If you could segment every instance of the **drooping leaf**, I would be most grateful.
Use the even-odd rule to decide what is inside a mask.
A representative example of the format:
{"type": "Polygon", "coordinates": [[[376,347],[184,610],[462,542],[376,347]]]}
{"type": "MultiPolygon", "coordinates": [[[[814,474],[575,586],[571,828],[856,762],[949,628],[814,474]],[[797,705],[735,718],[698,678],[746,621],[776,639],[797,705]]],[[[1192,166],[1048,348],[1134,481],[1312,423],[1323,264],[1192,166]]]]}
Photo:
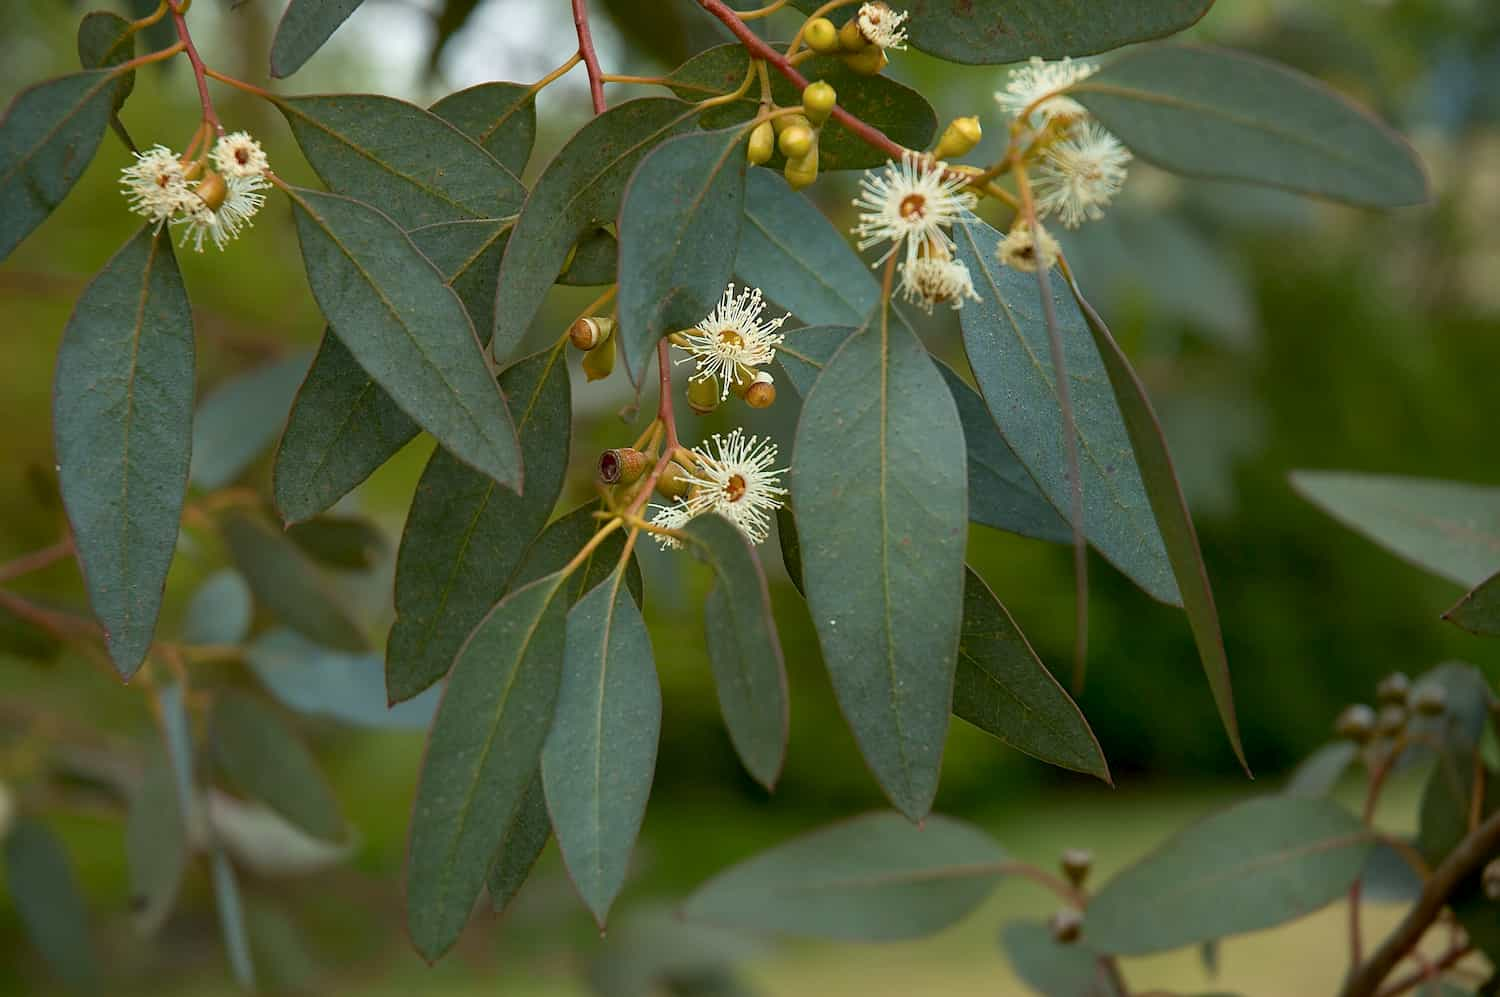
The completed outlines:
{"type": "Polygon", "coordinates": [[[536,135],[536,112],[533,88],[509,82],[485,82],[447,95],[430,106],[431,112],[453,125],[476,142],[516,176],[522,175],[530,156],[536,135]]]}
{"type": "Polygon", "coordinates": [[[407,730],[424,730],[430,725],[442,690],[435,688],[405,702],[391,705],[387,702],[383,664],[378,654],[349,654],[324,647],[291,630],[277,627],[257,637],[245,650],[246,660],[267,689],[285,706],[302,714],[327,717],[360,726],[407,730]]]}
{"type": "Polygon", "coordinates": [[[361,4],[363,0],[291,0],[278,24],[272,43],[270,59],[272,77],[281,78],[294,74],[328,39],[337,29],[361,4]]]}
{"type": "Polygon", "coordinates": [[[1001,933],[1001,946],[1015,974],[1034,991],[1044,997],[1110,997],[1115,992],[1100,961],[1100,957],[1084,940],[1065,944],[1058,942],[1045,924],[1028,921],[1016,921],[1005,925],[1001,933]]]}
{"type": "MultiPolygon", "coordinates": [[[[903,146],[920,149],[928,146],[936,130],[937,115],[922,94],[886,76],[863,76],[848,68],[840,58],[819,55],[798,67],[808,79],[825,81],[836,90],[839,105],[857,118],[880,129],[903,146]]],[[[668,78],[679,96],[693,100],[737,91],[746,75],[748,58],[745,48],[735,42],[704,51],[673,71],[668,78]]],[[[819,170],[824,171],[873,168],[884,164],[888,157],[833,119],[822,128],[818,136],[819,170]]],[[[759,89],[753,86],[742,98],[704,113],[703,126],[716,129],[750,120],[759,112],[759,89]]],[[[771,75],[773,98],[781,107],[801,104],[800,91],[774,71],[771,75]]],[[[786,159],[777,151],[766,166],[780,171],[786,159]]]]}
{"type": "MultiPolygon", "coordinates": [[[[84,15],[79,25],[77,37],[77,48],[81,67],[87,70],[111,68],[132,58],[135,54],[135,32],[130,29],[130,21],[111,11],[92,11],[84,15]]],[[[120,76],[115,84],[116,90],[111,109],[117,112],[132,92],[136,76],[133,70],[120,76]]]]}
{"type": "Polygon", "coordinates": [[[109,70],[91,70],[44,81],[18,93],[0,122],[0,261],[4,259],[60,204],[89,165],[113,112],[117,78],[109,70]]]}
{"type": "Polygon", "coordinates": [[[918,828],[895,813],[871,813],[803,835],[733,866],[697,889],[685,902],[681,911],[686,917],[744,931],[882,942],[934,933],[958,921],[984,900],[1004,871],[1005,854],[990,837],[968,823],[933,814],[918,828]]]}
{"type": "Polygon", "coordinates": [[[156,750],[149,756],[140,785],[131,801],[126,825],[125,842],[130,884],[130,905],[136,930],[145,937],[154,934],[171,911],[177,897],[190,854],[187,830],[175,783],[176,779],[170,759],[164,750],[156,750]]]}
{"type": "Polygon", "coordinates": [[[963,621],[953,695],[953,713],[1009,745],[1043,761],[1110,781],[1108,766],[1101,749],[1080,709],[1047,669],[986,583],[971,568],[965,572],[963,621]]]}
{"type": "Polygon", "coordinates": [[[567,601],[561,573],[549,575],[509,594],[475,629],[456,660],[430,735],[412,816],[406,873],[408,930],[419,953],[430,962],[438,958],[456,941],[485,882],[490,863],[536,772],[557,698],[563,663],[567,601]]]}
{"type": "Polygon", "coordinates": [[[195,770],[195,743],[182,685],[174,682],[164,684],[157,690],[157,701],[160,707],[162,728],[167,752],[175,779],[176,796],[185,814],[192,813],[198,804],[198,797],[195,770]]]}
{"type": "Polygon", "coordinates": [[[505,910],[526,881],[552,833],[551,819],[548,811],[541,777],[539,773],[532,780],[519,807],[507,826],[488,872],[487,887],[492,909],[497,913],[505,910]]]}
{"type": "Polygon", "coordinates": [[[194,417],[190,481],[199,488],[212,491],[230,484],[274,441],[286,421],[288,409],[308,369],[309,356],[299,352],[285,359],[265,364],[230,379],[208,394],[199,405],[194,417]]]}
{"type": "Polygon", "coordinates": [[[1428,198],[1427,180],[1412,148],[1394,131],[1311,77],[1259,57],[1218,48],[1160,44],[1133,50],[1070,91],[1138,156],[1158,166],[1187,175],[1252,182],[1373,207],[1388,208],[1422,203],[1428,198]]]}
{"type": "Polygon", "coordinates": [[[967,512],[965,467],[957,409],[932,361],[914,335],[877,314],[865,329],[848,339],[824,369],[803,405],[789,481],[803,555],[804,585],[813,620],[838,699],[870,767],[890,799],[914,821],[926,815],[936,790],[949,716],[963,602],[963,567],[967,512]]]}
{"type": "Polygon", "coordinates": [[[97,993],[101,982],[94,948],[90,938],[87,910],[76,884],[65,849],[55,835],[43,824],[29,817],[16,820],[3,840],[6,881],[10,897],[30,939],[53,972],[71,988],[81,993],[97,993]]]}
{"type": "MultiPolygon", "coordinates": [[[[599,508],[598,503],[589,503],[574,509],[550,524],[529,547],[511,585],[514,590],[562,569],[592,537],[601,524],[593,514],[599,508]]],[[[604,540],[586,559],[566,584],[568,605],[572,605],[611,574],[623,554],[625,538],[619,530],[604,540]]],[[[636,558],[632,552],[626,582],[638,605],[642,603],[643,583],[636,558]]]]}
{"type": "Polygon", "coordinates": [[[1481,583],[1500,567],[1500,489],[1458,482],[1336,471],[1294,471],[1290,484],[1298,493],[1343,523],[1413,564],[1471,588],[1481,583]]]}
{"type": "Polygon", "coordinates": [[[1244,770],[1249,774],[1234,707],[1232,685],[1217,611],[1197,535],[1162,430],[1144,385],[1099,315],[1083,298],[1075,283],[1072,289],[1100,355],[1123,420],[1160,534],[1219,715],[1233,749],[1244,770]]]}
{"type": "Polygon", "coordinates": [[[226,568],[214,573],[194,593],[182,626],[182,640],[189,644],[214,645],[232,645],[244,640],[252,623],[253,607],[251,591],[243,576],[232,569],[226,568]]]}
{"type": "Polygon", "coordinates": [[[469,319],[457,297],[406,236],[387,217],[358,201],[310,190],[296,190],[292,200],[310,286],[327,320],[362,368],[422,427],[458,458],[509,487],[520,490],[522,474],[519,447],[511,420],[469,319]]]}
{"type": "Polygon", "coordinates": [[[773,789],[784,762],[788,732],[788,693],[783,654],[776,629],[768,587],[758,558],[740,530],[719,516],[707,515],[694,518],[684,530],[694,553],[708,563],[714,573],[715,584],[704,601],[704,621],[708,647],[720,708],[737,753],[750,774],[768,790],[773,789]]]}
{"type": "Polygon", "coordinates": [[[363,633],[339,595],[318,570],[286,537],[248,515],[234,514],[223,519],[222,531],[233,558],[259,603],[285,624],[332,648],[350,651],[364,651],[368,645],[363,633]]]}
{"type": "Polygon", "coordinates": [[[299,877],[322,871],[344,860],[352,849],[353,839],[335,843],[313,837],[272,810],[253,800],[246,801],[211,788],[205,795],[205,809],[211,834],[238,866],[262,877],[299,877]]]}
{"type": "Polygon", "coordinates": [[[1443,618],[1469,632],[1484,636],[1500,636],[1500,573],[1491,576],[1465,595],[1458,603],[1443,614],[1443,618]]]}
{"type": "Polygon", "coordinates": [[[279,907],[270,905],[262,899],[245,905],[246,925],[252,955],[263,985],[272,993],[305,993],[316,991],[315,983],[320,971],[298,924],[279,907]]]}
{"type": "MultiPolygon", "coordinates": [[[[1057,399],[1046,329],[1033,276],[1001,265],[994,255],[1001,234],[975,217],[953,228],[959,257],[969,269],[982,300],[968,302],[960,313],[966,352],[980,391],[1005,442],[1056,510],[1068,510],[1070,502],[1061,413],[1057,399]]],[[[1078,308],[1068,300],[1065,288],[1054,287],[1053,292],[1078,434],[1084,504],[1084,531],[1091,545],[1152,597],[1176,605],[1180,596],[1122,415],[1078,308]]]]}
{"type": "Polygon", "coordinates": [[[1284,790],[1287,795],[1309,798],[1321,798],[1329,795],[1358,756],[1358,747],[1351,741],[1344,740],[1323,745],[1300,763],[1292,774],[1284,790]]]}
{"type": "Polygon", "coordinates": [[[619,246],[616,238],[608,229],[597,228],[581,236],[557,283],[572,286],[597,286],[617,282],[619,246]]]}
{"type": "Polygon", "coordinates": [[[387,546],[386,537],[374,523],[366,519],[354,516],[321,515],[287,527],[287,536],[305,553],[318,562],[335,568],[357,571],[366,571],[372,568],[387,546]]]}
{"type": "Polygon", "coordinates": [[[139,668],[153,637],[167,573],[175,549],[190,460],[194,382],[193,328],[190,307],[169,241],[144,228],[123,247],[85,289],[63,334],[54,386],[54,433],[59,481],[94,614],[105,631],[109,655],[127,680],[139,668]]]}
{"type": "Polygon", "coordinates": [[[586,123],[549,162],[527,198],[501,264],[495,313],[494,354],[503,361],[514,356],[541,305],[542,299],[561,271],[573,244],[589,230],[614,221],[627,182],[638,163],[659,143],[692,127],[693,112],[689,104],[666,98],[641,98],[615,106],[586,123]]]}
{"type": "Polygon", "coordinates": [[[517,362],[501,375],[500,382],[517,429],[528,474],[526,492],[517,496],[438,449],[430,459],[417,486],[398,555],[394,595],[396,615],[386,650],[386,683],[391,702],[400,702],[421,692],[446,674],[460,646],[478,621],[504,595],[531,541],[541,532],[561,490],[567,468],[571,425],[571,398],[566,358],[559,347],[517,362]]]}
{"type": "Polygon", "coordinates": [[[638,607],[625,586],[623,566],[572,606],[567,618],[564,666],[553,722],[541,756],[541,774],[548,809],[566,867],[581,897],[602,929],[622,885],[644,815],[654,775],[661,720],[661,696],[650,639],[638,607]]]}
{"type": "Polygon", "coordinates": [[[706,316],[720,300],[733,269],[743,211],[747,162],[741,145],[745,130],[731,127],[721,131],[683,135],[662,143],[645,156],[635,171],[624,196],[619,219],[619,285],[617,334],[630,378],[639,386],[657,341],[668,331],[688,327],[706,316]]]}
{"type": "Polygon", "coordinates": [[[1101,953],[1135,955],[1175,948],[1215,938],[1261,929],[1305,915],[1344,895],[1358,876],[1374,843],[1373,834],[1353,815],[1332,801],[1279,795],[1254,799],[1213,815],[1176,834],[1155,851],[1111,879],[1090,902],[1086,918],[1089,943],[1101,953]]]}
{"type": "MultiPolygon", "coordinates": [[[[418,433],[418,426],[370,376],[336,336],[326,333],[295,401],[276,456],[273,483],[277,509],[288,522],[300,521],[320,512],[349,492],[418,433]]],[[[493,314],[495,277],[510,225],[493,221],[437,223],[409,233],[418,250],[438,267],[460,298],[481,336],[488,336],[493,314]]]]}
{"type": "Polygon", "coordinates": [[[210,725],[210,743],[216,764],[236,788],[264,803],[315,837],[334,842],[344,837],[347,829],[337,804],[313,756],[281,718],[279,713],[254,697],[228,689],[217,695],[210,725]]]}
{"type": "Polygon", "coordinates": [[[211,858],[211,871],[215,900],[220,926],[232,972],[236,982],[242,990],[253,993],[256,988],[255,968],[245,921],[245,915],[237,878],[233,864],[223,849],[214,849],[211,858]]]}
{"type": "Polygon", "coordinates": [[[619,923],[612,926],[604,945],[587,970],[592,992],[601,997],[648,997],[664,991],[683,997],[751,997],[756,992],[737,985],[729,966],[764,954],[768,947],[759,939],[682,919],[669,909],[635,906],[619,923]]]}

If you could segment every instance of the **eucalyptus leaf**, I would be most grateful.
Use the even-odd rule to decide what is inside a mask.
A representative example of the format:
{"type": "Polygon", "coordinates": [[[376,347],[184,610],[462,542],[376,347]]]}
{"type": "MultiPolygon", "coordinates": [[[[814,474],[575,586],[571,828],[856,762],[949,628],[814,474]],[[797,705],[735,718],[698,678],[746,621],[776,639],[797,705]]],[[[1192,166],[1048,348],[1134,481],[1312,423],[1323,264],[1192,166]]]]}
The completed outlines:
{"type": "Polygon", "coordinates": [[[789,482],[803,556],[803,578],[811,615],[839,702],[873,773],[892,802],[914,821],[926,816],[936,790],[949,716],[963,605],[963,566],[967,513],[965,465],[957,409],[930,357],[915,336],[878,314],[865,329],[849,338],[823,370],[802,408],[789,482]]]}
{"type": "Polygon", "coordinates": [[[322,515],[289,526],[286,531],[288,537],[305,553],[320,563],[334,568],[357,571],[369,571],[387,548],[385,536],[373,522],[361,517],[322,515]]]}
{"type": "Polygon", "coordinates": [[[406,873],[408,930],[419,953],[430,962],[437,959],[455,943],[486,880],[489,866],[533,779],[552,719],[563,667],[567,603],[565,577],[557,572],[510,593],[475,629],[456,660],[429,737],[411,823],[406,873]]]}
{"type": "Polygon", "coordinates": [[[364,635],[339,593],[297,547],[283,535],[267,527],[257,518],[242,514],[232,514],[223,520],[221,527],[232,556],[259,603],[287,625],[332,648],[350,651],[362,651],[369,647],[364,635]]]}
{"type": "Polygon", "coordinates": [[[58,356],[53,395],[54,433],[59,481],[93,611],[104,630],[109,654],[126,680],[139,668],[153,638],[168,570],[175,550],[190,461],[194,383],[194,348],[191,310],[169,241],[145,228],[133,236],[85,289],[64,332],[58,356]]]}
{"type": "Polygon", "coordinates": [[[485,82],[448,94],[430,106],[430,111],[450,123],[472,139],[517,177],[525,170],[534,144],[537,126],[533,88],[509,82],[485,82]]]}
{"type": "MultiPolygon", "coordinates": [[[[548,525],[529,547],[511,585],[513,590],[562,569],[596,533],[601,524],[594,514],[600,507],[595,501],[573,509],[548,525]]],[[[566,584],[568,605],[572,605],[611,574],[624,553],[625,539],[621,531],[616,531],[601,542],[579,567],[566,584]]],[[[637,560],[632,552],[626,582],[638,605],[642,603],[643,584],[637,560]]]]}
{"type": "Polygon", "coordinates": [[[524,798],[506,828],[487,875],[487,889],[492,909],[498,913],[506,910],[529,876],[552,833],[552,827],[540,774],[536,774],[526,792],[524,798]]]}
{"type": "Polygon", "coordinates": [[[766,790],[773,790],[784,762],[788,735],[789,700],[783,654],[776,628],[768,586],[759,561],[740,529],[718,515],[696,516],[683,530],[694,553],[708,563],[714,573],[714,586],[705,599],[704,614],[705,630],[719,704],[734,747],[746,769],[766,790]]]}
{"type": "Polygon", "coordinates": [[[1389,208],[1424,203],[1428,198],[1427,181],[1414,151],[1397,133],[1311,77],[1256,56],[1213,47],[1158,45],[1133,50],[1069,90],[1139,157],[1165,169],[1193,176],[1253,182],[1372,207],[1389,208]]]}
{"type": "Polygon", "coordinates": [[[282,78],[295,73],[328,39],[347,18],[359,7],[363,0],[291,0],[279,21],[273,40],[270,58],[270,72],[273,77],[282,78]]]}
{"type": "Polygon", "coordinates": [[[130,886],[130,905],[136,930],[143,936],[153,935],[170,913],[177,897],[190,855],[184,812],[178,799],[173,768],[166,751],[158,749],[149,755],[140,784],[130,802],[125,831],[125,844],[130,886]]]}
{"type": "Polygon", "coordinates": [[[600,997],[655,997],[664,988],[675,997],[749,997],[752,992],[733,985],[732,977],[727,977],[729,965],[765,954],[767,947],[758,939],[683,919],[668,909],[636,906],[620,923],[612,927],[606,942],[587,972],[592,991],[600,997]]]}
{"type": "Polygon", "coordinates": [[[718,131],[685,135],[666,141],[647,154],[635,171],[626,190],[619,216],[619,286],[617,335],[630,378],[639,386],[658,340],[669,331],[689,327],[705,317],[720,300],[733,269],[743,211],[747,163],[742,146],[746,131],[738,127],[718,131]]]}
{"type": "Polygon", "coordinates": [[[346,859],[354,845],[352,839],[336,843],[313,837],[272,810],[255,801],[245,801],[211,788],[205,795],[207,823],[211,836],[238,865],[259,877],[276,878],[301,877],[327,869],[346,859]]]}
{"type": "Polygon", "coordinates": [[[1327,797],[1338,784],[1350,766],[1359,756],[1358,747],[1351,741],[1344,740],[1323,745],[1300,763],[1292,774],[1284,791],[1288,795],[1309,798],[1327,797]]]}
{"type": "Polygon", "coordinates": [[[259,679],[280,703],[299,713],[328,718],[359,726],[403,730],[424,730],[431,724],[442,690],[435,688],[399,704],[388,704],[382,659],[376,654],[351,654],[324,647],[289,629],[275,628],[260,635],[245,649],[246,660],[259,679]]]}
{"type": "Polygon", "coordinates": [[[1087,917],[1089,943],[1101,953],[1137,955],[1180,947],[1224,936],[1258,930],[1300,917],[1342,897],[1359,875],[1374,844],[1373,834],[1354,816],[1333,801],[1279,795],[1253,799],[1213,815],[1179,832],[1148,856],[1114,876],[1090,901],[1087,917]]]}
{"type": "Polygon", "coordinates": [[[939,931],[960,920],[984,900],[1005,870],[1006,855],[990,837],[968,823],[934,814],[917,827],[896,813],[869,813],[804,835],[730,867],[699,888],[682,905],[684,917],[752,933],[797,935],[844,940],[883,941],[918,937],[939,931]]]}
{"type": "Polygon", "coordinates": [[[275,441],[287,417],[287,412],[308,370],[309,356],[299,352],[284,359],[271,362],[233,377],[208,394],[199,405],[194,417],[190,482],[201,489],[211,491],[224,487],[239,477],[260,454],[275,441]]]}
{"type": "Polygon", "coordinates": [[[234,645],[244,640],[249,631],[253,614],[253,603],[251,591],[244,577],[232,569],[225,568],[207,578],[194,594],[189,604],[182,628],[182,640],[187,644],[210,645],[234,645]]]}
{"type": "Polygon", "coordinates": [[[564,285],[577,286],[598,286],[614,283],[618,280],[617,268],[619,245],[615,236],[608,229],[599,228],[584,234],[578,241],[572,254],[557,282],[564,285]]]}
{"type": "Polygon", "coordinates": [[[245,915],[238,882],[233,865],[224,850],[214,849],[211,858],[211,873],[217,912],[233,976],[242,990],[254,992],[256,988],[255,968],[245,921],[245,915]]]}
{"type": "MultiPolygon", "coordinates": [[[[132,30],[130,21],[111,11],[90,11],[80,20],[77,37],[77,47],[80,63],[84,69],[109,69],[134,57],[136,32],[132,30]]],[[[133,70],[118,77],[112,110],[118,112],[133,90],[136,75],[133,70]]]]}
{"type": "Polygon", "coordinates": [[[102,984],[94,947],[91,940],[86,905],[78,889],[66,852],[58,839],[47,826],[31,818],[17,819],[3,839],[5,876],[10,898],[29,938],[53,972],[71,988],[82,993],[96,993],[102,984]]]}
{"type": "Polygon", "coordinates": [[[1114,997],[1115,992],[1098,954],[1083,940],[1067,944],[1056,941],[1047,925],[1029,921],[1016,921],[1005,925],[1001,933],[1000,942],[1014,972],[1031,989],[1044,997],[1114,997]]]}
{"type": "Polygon", "coordinates": [[[1410,904],[1415,902],[1422,892],[1423,878],[1406,857],[1389,844],[1382,840],[1371,850],[1360,876],[1361,889],[1360,896],[1362,903],[1410,904]]]}

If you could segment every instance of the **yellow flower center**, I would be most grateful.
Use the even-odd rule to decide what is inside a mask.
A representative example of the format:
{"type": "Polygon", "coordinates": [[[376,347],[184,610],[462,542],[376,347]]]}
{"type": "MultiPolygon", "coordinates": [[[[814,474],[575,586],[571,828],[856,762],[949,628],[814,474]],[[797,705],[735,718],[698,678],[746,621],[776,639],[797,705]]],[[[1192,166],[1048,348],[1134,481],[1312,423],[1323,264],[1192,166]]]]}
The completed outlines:
{"type": "Polygon", "coordinates": [[[738,502],[744,495],[746,491],[746,481],[742,475],[734,474],[728,480],[724,488],[725,495],[729,502],[738,502]]]}

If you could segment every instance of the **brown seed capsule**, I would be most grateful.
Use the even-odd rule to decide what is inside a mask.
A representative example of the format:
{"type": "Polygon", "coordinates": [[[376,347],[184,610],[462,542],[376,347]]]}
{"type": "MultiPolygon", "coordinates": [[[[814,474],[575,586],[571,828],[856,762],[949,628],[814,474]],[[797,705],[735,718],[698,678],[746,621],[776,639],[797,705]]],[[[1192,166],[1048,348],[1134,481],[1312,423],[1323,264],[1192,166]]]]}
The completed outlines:
{"type": "Polygon", "coordinates": [[[721,390],[717,378],[710,376],[702,378],[690,378],[687,384],[686,394],[688,403],[693,412],[699,415],[706,415],[717,409],[721,401],[721,390]]]}
{"type": "Polygon", "coordinates": [[[573,346],[584,351],[593,349],[612,335],[615,323],[613,319],[606,317],[586,317],[576,320],[569,330],[569,337],[573,346]]]}
{"type": "Polygon", "coordinates": [[[1361,743],[1368,741],[1375,731],[1377,717],[1373,708],[1365,704],[1354,704],[1345,708],[1338,716],[1335,722],[1335,731],[1340,736],[1361,743]]]}
{"type": "Polygon", "coordinates": [[[1411,684],[1409,679],[1403,672],[1395,672],[1382,679],[1377,686],[1377,699],[1381,703],[1405,704],[1410,691],[1411,684]]]}
{"type": "Polygon", "coordinates": [[[1388,704],[1379,711],[1376,726],[1377,733],[1384,736],[1394,736],[1400,734],[1405,728],[1407,721],[1407,711],[1402,705],[1388,704]]]}
{"type": "Polygon", "coordinates": [[[872,46],[860,51],[845,54],[842,59],[852,71],[861,75],[872,76],[877,75],[887,66],[889,61],[883,49],[872,46]]]}
{"type": "Polygon", "coordinates": [[[1055,941],[1061,944],[1069,944],[1077,941],[1082,932],[1083,920],[1082,913],[1072,908],[1063,908],[1054,913],[1049,922],[1049,928],[1055,941]]]}
{"type": "Polygon", "coordinates": [[[838,40],[841,48],[847,53],[860,52],[871,47],[859,28],[857,16],[851,18],[842,25],[838,32],[838,40]]]}
{"type": "Polygon", "coordinates": [[[789,159],[805,157],[812,148],[815,138],[813,131],[807,127],[799,125],[794,125],[783,130],[778,139],[778,146],[783,155],[789,159]]]}
{"type": "Polygon", "coordinates": [[[689,479],[689,471],[675,460],[667,463],[657,481],[656,489],[664,498],[673,499],[686,497],[694,485],[689,479]]]}
{"type": "Polygon", "coordinates": [[[604,451],[598,459],[598,477],[601,483],[608,485],[631,484],[640,479],[651,466],[652,460],[647,454],[632,448],[618,448],[604,451]]]}
{"type": "Polygon", "coordinates": [[[978,117],[973,116],[954,119],[946,128],[933,154],[938,160],[964,156],[975,148],[982,138],[982,131],[978,117]]]}
{"type": "Polygon", "coordinates": [[[209,210],[217,212],[224,202],[228,193],[226,184],[221,175],[212,170],[207,170],[203,178],[193,190],[209,210]]]}
{"type": "Polygon", "coordinates": [[[818,148],[816,143],[805,157],[794,159],[788,159],[783,170],[784,177],[792,189],[799,190],[809,186],[816,181],[818,174],[818,148]]]}
{"type": "Polygon", "coordinates": [[[747,158],[750,163],[756,165],[762,165],[770,159],[775,149],[776,138],[774,128],[770,122],[763,122],[753,129],[747,145],[747,158]]]}
{"type": "Polygon", "coordinates": [[[809,49],[820,54],[829,54],[838,50],[840,46],[839,31],[829,18],[819,17],[808,21],[803,30],[803,40],[809,49]]]}
{"type": "Polygon", "coordinates": [[[1500,901],[1500,857],[1490,861],[1484,868],[1482,874],[1482,883],[1485,894],[1491,901],[1500,901]]]}
{"type": "Polygon", "coordinates": [[[743,398],[749,406],[756,409],[765,409],[774,404],[776,397],[776,390],[773,376],[767,371],[758,371],[753,380],[746,389],[743,398]]]}
{"type": "Polygon", "coordinates": [[[1446,692],[1442,687],[1434,683],[1424,683],[1414,688],[1409,698],[1411,707],[1420,715],[1432,717],[1442,715],[1446,708],[1446,692]]]}
{"type": "Polygon", "coordinates": [[[1063,852],[1060,859],[1060,865],[1065,875],[1071,884],[1076,887],[1082,886],[1090,871],[1093,863],[1093,854],[1090,850],[1084,849],[1070,848],[1063,852]]]}
{"type": "Polygon", "coordinates": [[[802,103],[804,111],[813,125],[820,126],[826,122],[837,103],[837,94],[833,87],[821,80],[808,85],[804,90],[802,96],[802,103]]]}
{"type": "Polygon", "coordinates": [[[602,342],[586,352],[582,361],[582,367],[589,382],[608,378],[614,369],[617,349],[617,338],[610,336],[602,342]]]}

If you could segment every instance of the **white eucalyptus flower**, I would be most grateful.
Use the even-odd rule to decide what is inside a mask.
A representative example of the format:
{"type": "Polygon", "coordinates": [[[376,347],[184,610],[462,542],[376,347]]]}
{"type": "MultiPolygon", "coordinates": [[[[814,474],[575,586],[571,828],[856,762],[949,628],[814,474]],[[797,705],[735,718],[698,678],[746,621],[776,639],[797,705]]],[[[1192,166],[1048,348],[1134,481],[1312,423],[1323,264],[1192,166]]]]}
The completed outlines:
{"type": "Polygon", "coordinates": [[[238,237],[242,229],[252,225],[254,216],[265,203],[265,195],[259,192],[271,185],[262,177],[257,176],[225,176],[220,179],[226,189],[222,201],[215,209],[200,194],[204,184],[213,182],[207,177],[192,195],[193,201],[182,216],[174,220],[174,224],[180,224],[185,228],[180,244],[185,247],[191,242],[195,251],[202,253],[205,239],[211,239],[217,249],[222,250],[227,243],[238,237]]]}
{"type": "Polygon", "coordinates": [[[269,168],[267,157],[259,142],[246,132],[241,131],[219,137],[211,155],[216,169],[226,177],[251,177],[263,175],[269,168]]]}
{"type": "Polygon", "coordinates": [[[949,303],[955,311],[961,309],[965,298],[976,301],[981,300],[974,288],[967,266],[960,260],[928,256],[923,256],[913,261],[900,264],[901,283],[900,289],[906,300],[923,308],[931,315],[936,304],[949,303]]]}
{"type": "Polygon", "coordinates": [[[1037,197],[1037,209],[1043,215],[1056,214],[1066,228],[1077,228],[1083,221],[1100,219],[1112,199],[1123,188],[1132,154],[1114,136],[1096,122],[1086,121],[1077,126],[1066,138],[1048,147],[1035,173],[1033,187],[1037,197]]]}
{"type": "Polygon", "coordinates": [[[1049,270],[1056,264],[1060,251],[1058,243],[1042,226],[1038,225],[1039,238],[1034,238],[1030,227],[1023,221],[1018,221],[997,247],[996,256],[1002,264],[1022,272],[1033,273],[1037,271],[1039,262],[1049,270]]]}
{"type": "Polygon", "coordinates": [[[860,33],[867,42],[883,50],[887,49],[904,50],[907,34],[903,27],[910,15],[906,11],[897,12],[883,2],[864,3],[858,11],[857,20],[860,33]]]}
{"type": "Polygon", "coordinates": [[[964,189],[966,181],[962,175],[946,175],[945,165],[907,150],[899,165],[891,160],[879,171],[867,171],[860,181],[861,194],[853,203],[860,211],[859,220],[853,231],[861,251],[887,240],[890,245],[877,262],[883,262],[905,244],[906,263],[910,265],[924,249],[939,255],[951,255],[955,245],[947,230],[977,203],[975,195],[964,189]]]}
{"type": "MultiPolygon", "coordinates": [[[[647,511],[651,513],[649,521],[652,525],[665,529],[676,530],[684,526],[695,517],[684,500],[679,498],[672,504],[650,506],[647,511]]],[[[683,548],[682,542],[674,537],[653,533],[652,538],[656,540],[663,550],[675,550],[683,548]]]]}
{"type": "Polygon", "coordinates": [[[995,100],[1006,114],[1014,118],[1029,110],[1030,124],[1038,125],[1053,117],[1069,118],[1080,117],[1086,113],[1084,108],[1071,98],[1063,95],[1051,96],[1093,75],[1099,69],[1096,64],[1074,61],[1067,57],[1055,62],[1048,62],[1033,56],[1027,64],[1011,71],[1005,90],[994,94],[995,100]]]}
{"type": "Polygon", "coordinates": [[[189,208],[197,200],[186,179],[184,167],[176,153],[164,146],[157,145],[143,153],[136,153],[134,162],[122,170],[121,187],[129,203],[130,210],[156,223],[158,228],[173,216],[189,208]]]}
{"type": "Polygon", "coordinates": [[[686,511],[692,516],[714,511],[733,522],[752,543],[760,543],[768,537],[772,514],[784,504],[785,490],[778,482],[785,469],[772,469],[779,452],[773,441],[752,436],[746,437],[742,429],[735,429],[726,436],[714,434],[710,444],[701,444],[693,449],[699,460],[686,479],[693,487],[686,504],[686,511]]]}
{"type": "Polygon", "coordinates": [[[673,344],[675,348],[685,350],[689,355],[676,362],[680,363],[696,360],[697,366],[690,379],[702,381],[716,376],[722,386],[722,398],[727,398],[740,367],[753,368],[768,364],[774,359],[775,349],[785,337],[777,331],[791,315],[762,322],[761,316],[767,306],[760,290],[747,287],[736,296],[736,284],[730,283],[717,307],[690,330],[683,332],[687,345],[673,344]]]}

